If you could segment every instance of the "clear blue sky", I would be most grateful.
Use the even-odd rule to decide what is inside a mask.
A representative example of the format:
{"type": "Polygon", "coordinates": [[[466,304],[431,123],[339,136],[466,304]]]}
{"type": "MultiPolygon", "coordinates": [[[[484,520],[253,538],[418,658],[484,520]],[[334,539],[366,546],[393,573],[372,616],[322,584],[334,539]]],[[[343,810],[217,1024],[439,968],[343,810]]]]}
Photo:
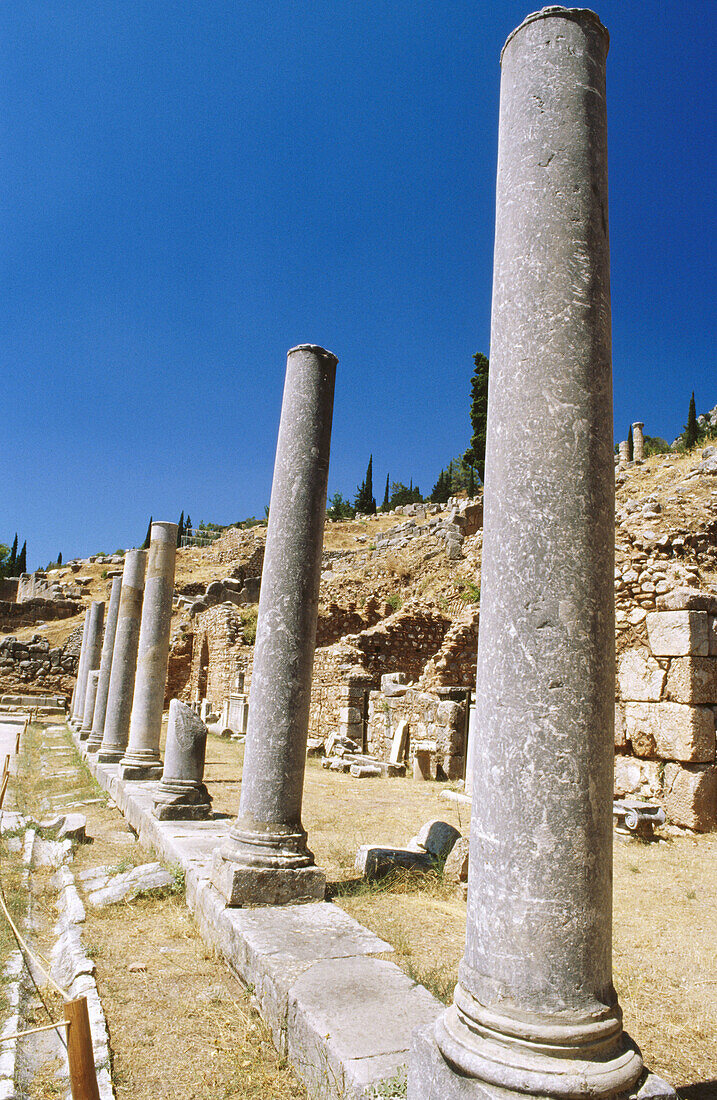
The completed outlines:
{"type": "MultiPolygon", "coordinates": [[[[468,397],[473,352],[489,348],[500,50],[507,35],[534,7],[514,0],[239,0],[13,0],[0,5],[0,152],[2,159],[0,334],[2,361],[0,540],[27,539],[29,568],[63,557],[138,544],[150,517],[227,523],[262,511],[268,502],[287,348],[300,342],[321,343],[339,356],[329,491],[353,495],[372,451],[377,497],[387,474],[430,491],[441,467],[469,442],[468,397]]],[[[631,420],[644,419],[647,433],[671,439],[682,429],[692,388],[700,411],[717,404],[714,331],[715,83],[716,0],[643,4],[604,0],[596,9],[612,35],[608,69],[616,438],[624,438],[631,420]]]]}

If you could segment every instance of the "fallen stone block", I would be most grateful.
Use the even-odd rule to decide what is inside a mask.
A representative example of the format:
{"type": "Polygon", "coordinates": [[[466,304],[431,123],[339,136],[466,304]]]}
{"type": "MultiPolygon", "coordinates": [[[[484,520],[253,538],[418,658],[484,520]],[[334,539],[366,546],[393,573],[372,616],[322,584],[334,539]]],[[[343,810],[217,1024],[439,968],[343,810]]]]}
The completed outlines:
{"type": "Polygon", "coordinates": [[[350,766],[350,775],[355,778],[381,777],[383,774],[383,770],[380,766],[373,764],[360,764],[352,763],[350,766]]]}
{"type": "Polygon", "coordinates": [[[426,851],[437,860],[445,859],[461,836],[460,831],[453,826],[439,819],[432,819],[424,825],[414,837],[409,840],[407,848],[413,851],[426,851]]]}
{"type": "Polygon", "coordinates": [[[81,843],[85,843],[87,839],[86,834],[86,830],[87,820],[85,815],[80,813],[72,813],[66,815],[58,833],[58,839],[62,840],[65,839],[81,843]]]}
{"type": "Polygon", "coordinates": [[[106,886],[92,891],[87,899],[94,908],[135,898],[138,894],[153,894],[162,893],[174,883],[174,876],[158,862],[138,866],[129,871],[111,876],[106,886]]]}
{"type": "Polygon", "coordinates": [[[455,843],[445,861],[443,872],[443,880],[456,885],[467,882],[469,858],[469,838],[461,836],[455,843]]]}
{"type": "Polygon", "coordinates": [[[358,850],[355,862],[355,869],[361,873],[368,880],[380,878],[396,869],[411,869],[429,870],[435,867],[434,857],[424,850],[417,851],[406,848],[400,848],[389,846],[361,845],[358,850]]]}

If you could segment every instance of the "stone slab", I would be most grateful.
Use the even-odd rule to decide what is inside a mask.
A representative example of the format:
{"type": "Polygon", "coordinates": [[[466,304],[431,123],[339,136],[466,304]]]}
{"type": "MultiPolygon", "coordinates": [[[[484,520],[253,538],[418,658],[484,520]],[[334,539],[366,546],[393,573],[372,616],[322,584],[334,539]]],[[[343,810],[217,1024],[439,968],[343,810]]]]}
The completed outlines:
{"type": "Polygon", "coordinates": [[[705,611],[656,611],[646,615],[646,625],[649,643],[653,656],[709,656],[708,615],[705,611]]]}
{"type": "MultiPolygon", "coordinates": [[[[258,1008],[270,1026],[276,1048],[291,1059],[298,1075],[325,1100],[371,1095],[371,1087],[401,1076],[408,1059],[412,1029],[437,1017],[443,1007],[428,991],[410,980],[398,967],[375,957],[393,951],[390,946],[336,906],[324,901],[256,908],[229,908],[210,880],[213,856],[226,840],[233,821],[223,818],[188,823],[158,821],[152,814],[157,782],[123,782],[117,764],[102,764],[79,747],[91,772],[109,793],[144,845],[152,846],[164,863],[180,865],[185,874],[187,903],[206,942],[218,951],[234,974],[253,989],[258,1008]],[[361,966],[363,960],[380,966],[361,966]]],[[[93,886],[102,888],[108,868],[95,868],[93,886]]]]}
{"type": "Polygon", "coordinates": [[[674,763],[668,763],[664,770],[664,794],[663,803],[669,822],[701,832],[717,828],[717,765],[692,765],[684,766],[674,763]]]}
{"type": "Polygon", "coordinates": [[[638,650],[628,650],[619,659],[617,676],[620,698],[624,701],[657,701],[661,698],[667,674],[653,657],[646,652],[638,650]]]}

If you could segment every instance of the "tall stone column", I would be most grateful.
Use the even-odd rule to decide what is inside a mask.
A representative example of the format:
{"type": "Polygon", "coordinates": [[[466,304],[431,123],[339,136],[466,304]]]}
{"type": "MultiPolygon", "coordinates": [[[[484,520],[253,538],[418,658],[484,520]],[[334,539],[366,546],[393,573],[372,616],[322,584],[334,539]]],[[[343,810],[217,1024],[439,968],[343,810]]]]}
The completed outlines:
{"type": "Polygon", "coordinates": [[[84,711],[80,711],[81,706],[84,701],[81,697],[80,685],[87,682],[84,673],[86,663],[88,632],[90,613],[90,609],[88,608],[85,614],[80,652],[78,661],[76,681],[72,699],[72,707],[70,723],[75,728],[78,721],[83,717],[84,711]]]}
{"type": "Polygon", "coordinates": [[[301,815],[327,486],[336,360],[336,356],[314,345],[301,345],[289,351],[276,456],[263,569],[239,813],[226,844],[216,855],[211,879],[230,905],[276,904],[324,896],[325,875],[314,865],[301,815]]]}
{"type": "Polygon", "coordinates": [[[594,12],[551,6],[528,17],[506,42],[502,63],[482,573],[466,945],[452,1005],[439,1019],[432,1034],[420,1031],[414,1039],[408,1094],[413,1100],[469,1100],[526,1093],[543,1097],[615,1097],[628,1094],[644,1074],[640,1054],[624,1033],[611,971],[614,640],[614,502],[605,75],[608,35],[594,12]]]}
{"type": "Polygon", "coordinates": [[[124,779],[137,780],[149,779],[161,776],[163,768],[159,752],[161,727],[168,663],[178,524],[156,521],[152,526],[138,649],[137,665],[131,715],[128,747],[120,763],[120,774],[124,779]]]}
{"type": "Polygon", "coordinates": [[[94,752],[98,750],[102,740],[106,712],[113,651],[114,647],[122,583],[122,577],[114,577],[112,584],[100,662],[99,674],[91,729],[87,742],[86,748],[88,752],[94,752]]]}
{"type": "Polygon", "coordinates": [[[78,685],[81,696],[80,709],[78,713],[76,727],[79,731],[81,740],[85,740],[89,735],[91,724],[91,716],[89,727],[85,725],[86,720],[87,686],[90,671],[99,669],[102,641],[102,635],[105,605],[103,601],[93,601],[91,605],[87,630],[87,644],[84,669],[82,675],[82,680],[78,685]]]}
{"type": "Polygon", "coordinates": [[[129,550],[125,557],[121,591],[109,684],[103,736],[97,759],[104,763],[115,763],[120,761],[127,747],[135,679],[147,556],[146,550],[129,550]]]}
{"type": "Polygon", "coordinates": [[[96,700],[99,675],[99,669],[95,668],[88,671],[87,685],[85,695],[85,705],[83,721],[80,731],[80,739],[83,740],[87,739],[91,730],[96,700]]]}
{"type": "Polygon", "coordinates": [[[629,441],[626,440],[619,443],[619,461],[621,465],[631,461],[630,452],[629,441]]]}
{"type": "Polygon", "coordinates": [[[640,422],[636,422],[632,424],[633,434],[633,461],[644,461],[644,438],[643,433],[644,423],[640,422]]]}

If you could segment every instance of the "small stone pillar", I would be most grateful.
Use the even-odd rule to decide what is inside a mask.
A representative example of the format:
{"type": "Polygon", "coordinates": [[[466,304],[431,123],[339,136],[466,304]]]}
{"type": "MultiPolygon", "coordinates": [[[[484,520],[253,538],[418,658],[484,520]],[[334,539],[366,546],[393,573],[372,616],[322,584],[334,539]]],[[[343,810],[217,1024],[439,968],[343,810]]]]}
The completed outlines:
{"type": "Polygon", "coordinates": [[[159,750],[162,716],[168,663],[178,524],[156,521],[152,526],[138,649],[137,666],[127,751],[120,762],[120,774],[123,779],[142,780],[162,776],[162,765],[159,750]]]}
{"type": "Polygon", "coordinates": [[[128,550],[125,557],[121,591],[108,691],[103,737],[97,760],[104,763],[115,763],[120,761],[127,747],[130,718],[134,688],[147,555],[144,550],[128,550]]]}
{"type": "Polygon", "coordinates": [[[644,423],[640,422],[636,422],[632,424],[633,436],[633,462],[644,461],[644,438],[643,433],[644,423]]]}
{"type": "Polygon", "coordinates": [[[170,703],[163,775],[155,793],[153,815],[161,820],[206,819],[211,811],[211,799],[203,780],[207,734],[207,728],[191,708],[174,698],[170,703]]]}
{"type": "Polygon", "coordinates": [[[99,675],[99,669],[91,669],[88,674],[86,691],[85,696],[85,707],[83,721],[80,731],[80,739],[84,740],[88,738],[91,730],[96,700],[99,675]]]}
{"type": "Polygon", "coordinates": [[[102,741],[106,712],[113,651],[115,639],[122,583],[122,577],[113,578],[100,662],[99,676],[91,731],[88,738],[86,748],[88,753],[97,752],[102,741]]]}
{"type": "Polygon", "coordinates": [[[82,719],[84,711],[80,709],[84,701],[81,697],[80,686],[82,682],[86,683],[86,678],[84,672],[86,662],[88,631],[90,615],[90,608],[86,610],[83,628],[82,639],[78,661],[76,680],[72,700],[72,708],[70,720],[70,725],[76,727],[78,722],[82,719]]]}
{"type": "Polygon", "coordinates": [[[211,880],[230,905],[277,904],[324,896],[325,874],[315,866],[301,816],[329,460],[336,357],[318,346],[302,345],[289,351],[275,464],[262,579],[239,813],[224,847],[216,853],[211,880]]]}
{"type": "Polygon", "coordinates": [[[620,441],[619,446],[619,464],[622,465],[629,463],[631,461],[630,454],[629,441],[625,440],[626,441],[620,441]]]}
{"type": "Polygon", "coordinates": [[[102,644],[102,638],[105,604],[99,600],[91,603],[87,633],[87,645],[83,681],[79,686],[81,694],[81,709],[78,714],[78,729],[81,740],[86,740],[90,733],[92,722],[92,713],[88,713],[87,706],[87,689],[90,671],[99,669],[102,644]]]}
{"type": "Polygon", "coordinates": [[[506,40],[502,61],[480,625],[478,652],[466,944],[453,1003],[431,1029],[415,1033],[407,1087],[410,1100],[486,1100],[514,1096],[615,1098],[629,1095],[644,1074],[641,1055],[625,1035],[612,979],[612,807],[615,652],[613,579],[614,507],[605,73],[608,35],[594,12],[550,7],[529,16],[506,40]]]}

